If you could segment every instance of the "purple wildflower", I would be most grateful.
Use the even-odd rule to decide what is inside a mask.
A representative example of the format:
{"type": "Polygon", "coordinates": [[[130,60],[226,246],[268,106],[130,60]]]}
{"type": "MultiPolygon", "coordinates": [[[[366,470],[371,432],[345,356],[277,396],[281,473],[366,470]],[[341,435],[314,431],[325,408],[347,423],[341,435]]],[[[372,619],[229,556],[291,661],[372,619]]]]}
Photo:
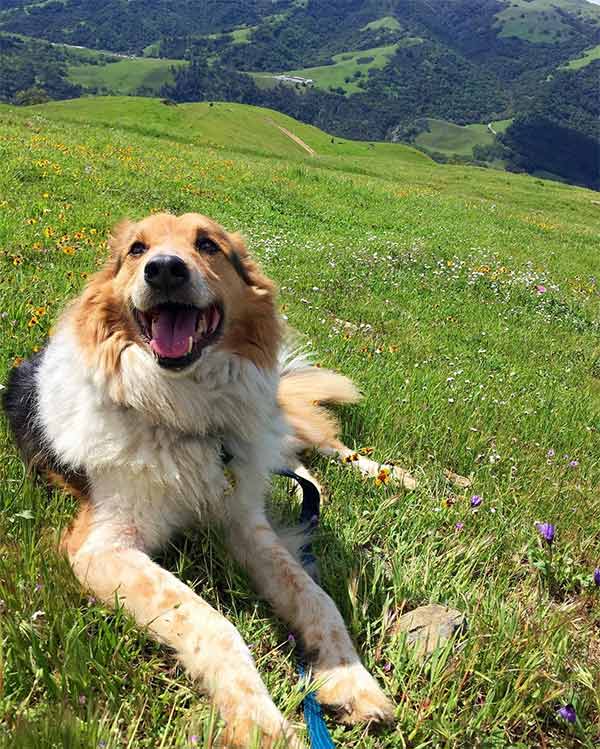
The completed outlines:
{"type": "Polygon", "coordinates": [[[392,668],[393,668],[391,662],[387,661],[383,666],[383,670],[386,674],[387,673],[391,672],[392,668]]]}
{"type": "Polygon", "coordinates": [[[593,576],[593,579],[596,586],[600,587],[600,568],[595,568],[593,576]]]}
{"type": "Polygon", "coordinates": [[[462,531],[464,527],[464,523],[460,522],[458,522],[455,524],[455,528],[456,532],[458,532],[462,531]]]}
{"type": "Polygon", "coordinates": [[[87,699],[85,695],[81,695],[78,697],[78,701],[80,705],[85,705],[87,701],[87,699]]]}
{"type": "Polygon", "coordinates": [[[470,503],[471,503],[471,507],[475,508],[481,505],[482,501],[482,500],[481,496],[477,495],[472,495],[470,503]]]}
{"type": "Polygon", "coordinates": [[[546,293],[547,290],[546,287],[540,284],[539,284],[535,286],[535,288],[536,292],[540,295],[546,293]]]}
{"type": "Polygon", "coordinates": [[[569,465],[570,468],[575,468],[579,465],[579,461],[575,460],[571,460],[568,465],[569,465]]]}
{"type": "Polygon", "coordinates": [[[562,707],[557,711],[558,715],[566,721],[570,723],[576,723],[576,712],[574,707],[570,702],[562,707]]]}
{"type": "Polygon", "coordinates": [[[294,647],[296,643],[296,639],[294,635],[291,632],[289,635],[288,633],[287,641],[290,646],[294,647]]]}
{"type": "Polygon", "coordinates": [[[555,533],[555,525],[548,523],[540,523],[536,523],[536,527],[539,533],[546,542],[551,545],[554,539],[555,533]]]}
{"type": "Polygon", "coordinates": [[[34,588],[34,592],[38,592],[41,590],[43,586],[39,583],[37,583],[34,588]]]}

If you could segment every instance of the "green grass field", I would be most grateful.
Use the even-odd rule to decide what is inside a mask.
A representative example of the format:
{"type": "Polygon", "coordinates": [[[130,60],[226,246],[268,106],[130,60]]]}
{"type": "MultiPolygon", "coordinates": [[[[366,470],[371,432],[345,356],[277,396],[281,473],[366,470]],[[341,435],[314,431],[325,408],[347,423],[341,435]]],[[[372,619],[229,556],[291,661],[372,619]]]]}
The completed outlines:
{"type": "MultiPolygon", "coordinates": [[[[472,156],[473,147],[477,145],[492,145],[496,139],[485,124],[473,124],[462,126],[443,120],[428,118],[429,130],[421,133],[415,138],[415,145],[434,151],[438,151],[448,155],[472,156]]],[[[503,124],[510,121],[498,121],[503,124]]]]}
{"type": "Polygon", "coordinates": [[[570,60],[568,64],[564,66],[568,69],[576,70],[581,68],[600,58],[600,44],[587,50],[576,58],[570,60]]]}
{"type": "MultiPolygon", "coordinates": [[[[397,43],[358,51],[345,52],[333,56],[334,64],[286,71],[287,75],[296,75],[313,79],[316,87],[321,89],[342,88],[346,94],[356,93],[361,90],[357,83],[358,79],[354,77],[357,72],[366,77],[371,69],[383,68],[397,49],[397,43]]],[[[420,43],[420,39],[405,39],[402,44],[415,44],[420,43]]]]}
{"type": "Polygon", "coordinates": [[[394,16],[386,16],[367,23],[361,30],[368,30],[375,31],[381,30],[398,31],[401,27],[399,22],[394,16]]]}
{"type": "MultiPolygon", "coordinates": [[[[337,746],[344,749],[593,748],[600,739],[600,593],[591,576],[600,563],[600,457],[599,218],[598,193],[524,176],[468,167],[439,165],[409,147],[332,141],[327,134],[271,112],[235,105],[168,107],[146,99],[88,99],[29,108],[0,107],[3,158],[0,173],[0,379],[42,345],[60,311],[105,259],[107,231],[122,216],[139,217],[153,211],[201,211],[246,235],[250,249],[280,286],[280,307],[319,361],[354,378],[365,396],[361,405],[342,412],[344,440],[355,448],[372,447],[381,459],[396,459],[420,480],[416,491],[406,494],[315,458],[310,463],[328,491],[317,547],[323,585],[337,602],[362,656],[396,704],[396,726],[372,735],[329,722],[337,746]],[[392,631],[396,616],[428,602],[447,603],[465,612],[470,624],[459,648],[444,648],[423,664],[392,631]],[[317,152],[312,158],[269,122],[285,125],[317,152]],[[552,549],[538,537],[536,520],[556,524],[552,549]],[[445,481],[445,469],[471,478],[472,486],[462,489],[445,481]],[[568,702],[576,706],[577,722],[567,724],[556,711],[568,702]],[[471,495],[483,498],[477,510],[471,507],[471,495]]],[[[27,477],[0,418],[0,745],[3,749],[211,747],[210,707],[168,652],[138,631],[123,611],[111,612],[80,590],[56,550],[57,532],[74,514],[74,501],[57,491],[50,493],[27,477]]],[[[233,621],[246,638],[275,701],[302,730],[298,682],[285,628],[256,596],[243,573],[226,557],[218,531],[189,530],[160,560],[233,621]]],[[[277,481],[271,502],[274,517],[295,518],[297,505],[277,481]]]]}
{"type": "Polygon", "coordinates": [[[557,39],[568,40],[574,33],[571,22],[560,11],[566,11],[576,17],[584,18],[589,17],[599,18],[600,14],[600,7],[586,0],[562,0],[559,7],[551,0],[511,0],[504,9],[497,13],[496,17],[500,31],[500,36],[514,36],[535,43],[548,43],[557,39]]]}
{"type": "Polygon", "coordinates": [[[95,87],[98,91],[124,95],[134,94],[138,89],[143,88],[158,92],[163,85],[171,82],[173,78],[171,70],[172,66],[182,64],[180,60],[144,58],[130,58],[104,65],[98,65],[86,64],[69,66],[68,76],[71,81],[86,88],[95,87]]]}

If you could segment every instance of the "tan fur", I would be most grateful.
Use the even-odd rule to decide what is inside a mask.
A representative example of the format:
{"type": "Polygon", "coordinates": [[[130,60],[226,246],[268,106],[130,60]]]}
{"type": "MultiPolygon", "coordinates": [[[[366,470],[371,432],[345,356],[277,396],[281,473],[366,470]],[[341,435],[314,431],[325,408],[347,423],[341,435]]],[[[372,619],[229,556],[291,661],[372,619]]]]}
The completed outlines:
{"type": "Polygon", "coordinates": [[[220,346],[254,362],[259,367],[274,368],[280,341],[280,328],[275,306],[275,285],[261,273],[257,264],[249,258],[243,241],[238,234],[229,234],[212,220],[199,214],[185,214],[179,217],[168,214],[156,214],[136,223],[128,221],[121,222],[113,231],[109,240],[110,256],[104,268],[90,279],[84,291],[67,312],[74,317],[81,345],[89,363],[100,368],[110,377],[118,374],[121,354],[129,345],[142,342],[130,308],[131,289],[147,263],[160,249],[168,245],[170,253],[179,256],[191,267],[196,266],[204,274],[211,289],[225,305],[225,330],[220,346]],[[199,231],[218,244],[222,252],[210,257],[197,252],[193,245],[199,231]],[[129,254],[129,249],[134,241],[144,242],[149,249],[141,258],[129,254]],[[246,285],[236,272],[232,259],[236,254],[252,285],[246,285]]]}
{"type": "Polygon", "coordinates": [[[278,393],[278,401],[287,419],[292,426],[296,437],[304,447],[319,447],[336,443],[339,425],[332,413],[321,407],[322,403],[354,403],[360,399],[360,393],[349,379],[329,370],[314,367],[287,375],[281,380],[278,393]]]}
{"type": "MultiPolygon", "coordinates": [[[[289,749],[305,748],[272,702],[244,642],[233,626],[191,589],[148,557],[138,515],[121,512],[130,487],[116,491],[108,479],[107,497],[115,502],[103,515],[97,497],[97,482],[90,497],[69,478],[53,474],[50,478],[81,498],[79,513],[60,541],[80,582],[110,606],[117,598],[129,613],[157,639],[172,648],[189,674],[206,688],[225,722],[222,743],[231,749],[246,749],[259,726],[264,749],[284,740],[289,749]]],[[[135,291],[143,287],[144,267],[156,254],[168,250],[192,268],[224,309],[224,335],[214,346],[251,362],[259,369],[270,373],[276,370],[281,333],[275,306],[275,287],[249,256],[240,236],[226,233],[218,224],[199,214],[158,214],[137,222],[123,222],[111,233],[109,260],[67,312],[65,320],[74,325],[78,343],[89,366],[100,371],[109,382],[108,394],[119,403],[119,377],[130,356],[122,353],[131,345],[147,346],[131,309],[135,291]],[[199,232],[219,245],[220,253],[210,254],[198,252],[194,244],[199,232]],[[141,256],[129,253],[133,242],[143,242],[147,248],[141,256]]],[[[388,721],[393,716],[393,706],[361,664],[335,604],[300,565],[268,523],[262,503],[266,468],[250,472],[246,463],[244,477],[231,494],[220,499],[230,552],[247,567],[258,589],[301,638],[307,653],[314,655],[313,674],[320,682],[319,700],[342,712],[346,721],[388,721]]],[[[328,370],[310,367],[286,373],[279,383],[278,402],[301,447],[316,447],[324,454],[348,450],[337,439],[338,423],[322,404],[355,402],[360,396],[351,381],[328,370]]],[[[159,525],[166,517],[158,512],[148,525],[159,525]]],[[[103,467],[94,479],[101,482],[108,470],[103,467]]],[[[265,400],[267,415],[274,411],[272,400],[265,400]]],[[[276,439],[265,429],[255,432],[276,439]]],[[[126,460],[117,470],[127,471],[126,460]]]]}

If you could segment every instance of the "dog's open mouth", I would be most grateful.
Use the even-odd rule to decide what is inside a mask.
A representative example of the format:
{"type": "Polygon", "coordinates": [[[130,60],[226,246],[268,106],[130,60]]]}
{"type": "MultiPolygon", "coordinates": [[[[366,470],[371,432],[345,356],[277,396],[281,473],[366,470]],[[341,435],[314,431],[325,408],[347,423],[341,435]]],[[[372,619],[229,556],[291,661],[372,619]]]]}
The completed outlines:
{"type": "Polygon", "coordinates": [[[189,365],[200,356],[204,348],[217,340],[221,334],[223,323],[223,313],[220,304],[213,304],[201,309],[197,307],[169,302],[160,304],[150,310],[142,311],[135,308],[134,313],[142,335],[156,356],[160,365],[169,368],[181,368],[189,365]]]}

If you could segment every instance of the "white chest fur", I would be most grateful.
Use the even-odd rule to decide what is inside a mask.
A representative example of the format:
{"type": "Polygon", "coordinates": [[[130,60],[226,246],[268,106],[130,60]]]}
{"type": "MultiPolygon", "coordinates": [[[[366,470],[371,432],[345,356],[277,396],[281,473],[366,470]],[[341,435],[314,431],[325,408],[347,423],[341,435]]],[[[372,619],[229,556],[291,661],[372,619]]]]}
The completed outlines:
{"type": "Polygon", "coordinates": [[[224,492],[227,487],[220,451],[223,443],[240,463],[251,463],[253,473],[264,473],[277,465],[283,428],[276,404],[277,378],[232,355],[207,350],[195,370],[183,377],[162,371],[149,353],[134,345],[123,353],[121,372],[125,405],[114,402],[102,374],[84,365],[74,336],[66,325],[52,338],[38,372],[38,415],[49,446],[64,464],[86,471],[92,485],[92,500],[99,514],[120,524],[133,525],[143,533],[148,546],[159,546],[175,529],[195,519],[220,518],[224,492]]]}

